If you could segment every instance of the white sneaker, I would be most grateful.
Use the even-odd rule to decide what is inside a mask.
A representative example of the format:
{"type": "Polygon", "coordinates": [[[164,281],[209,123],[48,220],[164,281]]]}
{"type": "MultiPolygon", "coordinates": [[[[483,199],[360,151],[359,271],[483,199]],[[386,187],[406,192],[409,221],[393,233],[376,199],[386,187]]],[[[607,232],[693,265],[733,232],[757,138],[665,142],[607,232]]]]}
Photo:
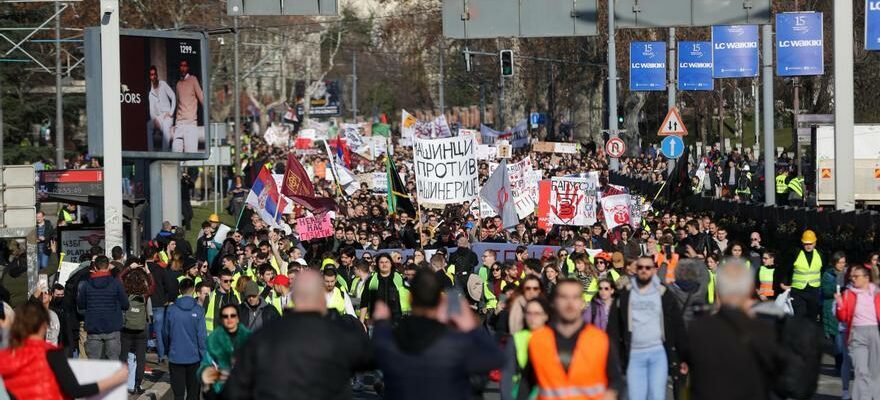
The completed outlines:
{"type": "Polygon", "coordinates": [[[841,398],[843,400],[850,400],[851,398],[850,394],[848,390],[843,390],[841,398]]]}

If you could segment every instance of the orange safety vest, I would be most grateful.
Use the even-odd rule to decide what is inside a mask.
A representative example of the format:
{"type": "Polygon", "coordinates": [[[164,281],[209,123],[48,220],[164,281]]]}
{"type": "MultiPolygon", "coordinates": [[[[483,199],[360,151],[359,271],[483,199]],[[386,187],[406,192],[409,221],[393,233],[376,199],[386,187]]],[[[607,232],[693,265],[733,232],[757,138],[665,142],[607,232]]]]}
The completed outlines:
{"type": "Polygon", "coordinates": [[[673,252],[671,259],[667,260],[666,255],[660,252],[655,255],[655,263],[659,269],[664,262],[668,262],[667,268],[666,270],[665,279],[670,280],[675,280],[675,270],[677,266],[679,259],[679,255],[673,252]]]}
{"type": "Polygon", "coordinates": [[[568,373],[564,370],[558,354],[554,331],[546,326],[534,331],[529,342],[529,358],[539,387],[538,400],[597,400],[603,397],[608,385],[606,367],[609,349],[609,340],[606,333],[592,325],[587,325],[580,331],[569,366],[568,373]]]}

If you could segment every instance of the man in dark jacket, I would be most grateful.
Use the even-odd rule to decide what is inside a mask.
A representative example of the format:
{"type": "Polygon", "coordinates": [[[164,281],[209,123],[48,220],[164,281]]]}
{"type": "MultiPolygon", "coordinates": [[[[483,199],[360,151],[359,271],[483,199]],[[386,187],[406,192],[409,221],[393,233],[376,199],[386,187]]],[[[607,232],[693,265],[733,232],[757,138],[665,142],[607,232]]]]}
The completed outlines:
{"type": "Polygon", "coordinates": [[[239,309],[240,322],[252,332],[260,328],[270,321],[280,317],[278,311],[271,305],[266,302],[260,295],[260,291],[258,285],[252,281],[246,283],[243,293],[244,301],[238,305],[239,309]]]}
{"type": "Polygon", "coordinates": [[[628,379],[628,392],[631,399],[664,398],[666,392],[667,372],[664,367],[659,374],[656,365],[669,365],[673,379],[688,372],[686,361],[688,355],[687,338],[681,311],[675,298],[660,282],[656,275],[656,266],[652,257],[643,255],[636,261],[637,271],[630,290],[622,290],[618,298],[612,303],[608,325],[608,333],[610,340],[619,344],[621,363],[628,379]]]}
{"type": "Polygon", "coordinates": [[[385,305],[377,305],[374,319],[378,321],[374,328],[373,341],[378,367],[383,371],[386,385],[385,399],[456,399],[465,400],[473,397],[470,376],[487,374],[492,369],[500,368],[504,361],[504,355],[485,332],[478,328],[479,322],[466,302],[460,298],[441,299],[442,285],[436,274],[424,269],[417,272],[411,287],[413,311],[411,317],[402,320],[396,328],[392,328],[390,321],[391,312],[385,305]],[[441,307],[441,302],[459,301],[458,306],[441,307]],[[451,323],[451,327],[440,321],[447,318],[451,323]],[[441,315],[441,308],[447,311],[448,315],[441,315]]]}
{"type": "Polygon", "coordinates": [[[94,260],[95,270],[81,286],[77,296],[77,308],[84,315],[85,329],[87,333],[85,348],[88,357],[92,359],[101,359],[118,360],[120,351],[120,335],[123,325],[123,312],[129,309],[129,301],[122,284],[112,276],[109,270],[109,259],[105,256],[99,256],[94,260]]]}
{"type": "Polygon", "coordinates": [[[191,279],[182,279],[179,285],[181,295],[172,305],[168,305],[163,335],[168,353],[171,387],[174,394],[175,400],[198,400],[200,395],[200,388],[196,375],[199,364],[206,351],[207,333],[204,310],[197,303],[193,296],[194,284],[191,279]]]}
{"type": "Polygon", "coordinates": [[[771,384],[782,367],[779,362],[775,329],[772,325],[749,316],[754,292],[751,273],[742,264],[729,264],[720,266],[717,273],[717,286],[722,308],[715,314],[697,318],[690,326],[691,365],[693,369],[692,382],[692,397],[698,399],[716,399],[720,400],[749,399],[762,400],[770,398],[771,384]]]}
{"type": "Polygon", "coordinates": [[[151,332],[155,333],[155,344],[158,358],[161,361],[167,357],[166,349],[164,343],[163,332],[166,310],[166,306],[172,303],[179,293],[178,283],[167,270],[154,261],[155,249],[148,246],[145,250],[145,262],[155,284],[154,290],[150,297],[152,308],[152,317],[151,332]]]}
{"type": "Polygon", "coordinates": [[[307,399],[339,400],[352,398],[350,381],[355,371],[366,371],[372,367],[372,359],[368,340],[363,331],[350,330],[324,317],[327,312],[323,279],[316,271],[307,270],[297,274],[292,291],[296,310],[270,323],[252,335],[247,343],[237,354],[237,363],[231,372],[222,394],[223,398],[231,399],[290,400],[307,399]]]}
{"type": "Polygon", "coordinates": [[[457,239],[457,250],[449,255],[449,267],[446,271],[453,276],[453,284],[462,291],[466,293],[468,277],[472,273],[476,273],[475,267],[479,264],[479,260],[476,254],[470,248],[469,238],[465,235],[460,235],[457,239]]]}

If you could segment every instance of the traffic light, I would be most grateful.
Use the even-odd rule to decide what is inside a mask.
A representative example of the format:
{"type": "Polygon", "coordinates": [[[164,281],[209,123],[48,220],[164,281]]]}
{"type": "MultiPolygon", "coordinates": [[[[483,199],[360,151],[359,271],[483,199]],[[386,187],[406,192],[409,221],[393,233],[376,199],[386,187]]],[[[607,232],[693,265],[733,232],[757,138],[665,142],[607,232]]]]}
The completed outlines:
{"type": "Polygon", "coordinates": [[[501,77],[510,77],[514,75],[513,68],[513,50],[500,50],[500,55],[501,77]]]}

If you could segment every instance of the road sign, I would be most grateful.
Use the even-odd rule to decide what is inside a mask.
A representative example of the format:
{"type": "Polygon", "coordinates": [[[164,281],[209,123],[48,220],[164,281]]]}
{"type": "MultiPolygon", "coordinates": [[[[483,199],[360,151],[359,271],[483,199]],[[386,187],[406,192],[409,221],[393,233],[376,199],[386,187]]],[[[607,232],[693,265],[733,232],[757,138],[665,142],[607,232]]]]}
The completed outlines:
{"type": "Polygon", "coordinates": [[[759,64],[758,27],[754,25],[724,25],[712,27],[713,59],[713,77],[718,78],[729,78],[754,77],[758,75],[759,64]]]}
{"type": "MultiPolygon", "coordinates": [[[[706,26],[726,24],[769,24],[771,20],[771,0],[615,0],[615,24],[618,29],[633,28],[639,28],[689,26],[706,26]]],[[[524,2],[522,3],[544,3],[535,1],[524,2]]],[[[577,4],[583,3],[577,0],[577,4]]]]}
{"type": "Polygon", "coordinates": [[[676,107],[672,107],[669,111],[658,131],[657,136],[665,136],[674,135],[685,136],[689,134],[676,107]]]}
{"type": "Polygon", "coordinates": [[[36,209],[35,170],[32,165],[11,165],[2,167],[2,180],[0,180],[0,212],[3,216],[0,220],[0,228],[35,228],[35,217],[36,209]]]}
{"type": "Polygon", "coordinates": [[[598,35],[598,2],[592,1],[553,0],[530,1],[508,0],[442,0],[442,28],[444,37],[454,39],[471,39],[509,37],[546,37],[591,36],[598,35]]]}
{"type": "Polygon", "coordinates": [[[606,143],[605,148],[606,152],[610,157],[614,158],[618,158],[624,155],[626,151],[626,144],[621,138],[617,137],[611,137],[606,143]]]}
{"type": "Polygon", "coordinates": [[[676,159],[680,157],[683,153],[685,148],[683,139],[679,136],[666,136],[661,143],[661,151],[664,156],[671,159],[676,159]]]}
{"type": "Polygon", "coordinates": [[[285,1],[273,0],[227,0],[227,14],[230,16],[240,16],[244,15],[257,16],[296,15],[338,16],[338,7],[337,0],[289,0],[285,1]]]}
{"type": "Polygon", "coordinates": [[[678,89],[684,91],[710,91],[714,89],[712,54],[712,43],[707,41],[679,41],[678,64],[678,89]]]}
{"type": "Polygon", "coordinates": [[[832,178],[831,168],[822,168],[821,171],[821,178],[824,179],[828,179],[832,178]]]}
{"type": "Polygon", "coordinates": [[[666,46],[665,42],[631,42],[630,47],[630,84],[629,86],[631,91],[661,91],[666,90],[666,46]]]}
{"type": "Polygon", "coordinates": [[[797,76],[820,75],[824,74],[823,31],[823,14],[819,12],[793,12],[776,14],[776,32],[777,76],[797,76]]]}
{"type": "Polygon", "coordinates": [[[866,0],[866,7],[865,30],[865,50],[880,50],[880,0],[866,0]]]}

